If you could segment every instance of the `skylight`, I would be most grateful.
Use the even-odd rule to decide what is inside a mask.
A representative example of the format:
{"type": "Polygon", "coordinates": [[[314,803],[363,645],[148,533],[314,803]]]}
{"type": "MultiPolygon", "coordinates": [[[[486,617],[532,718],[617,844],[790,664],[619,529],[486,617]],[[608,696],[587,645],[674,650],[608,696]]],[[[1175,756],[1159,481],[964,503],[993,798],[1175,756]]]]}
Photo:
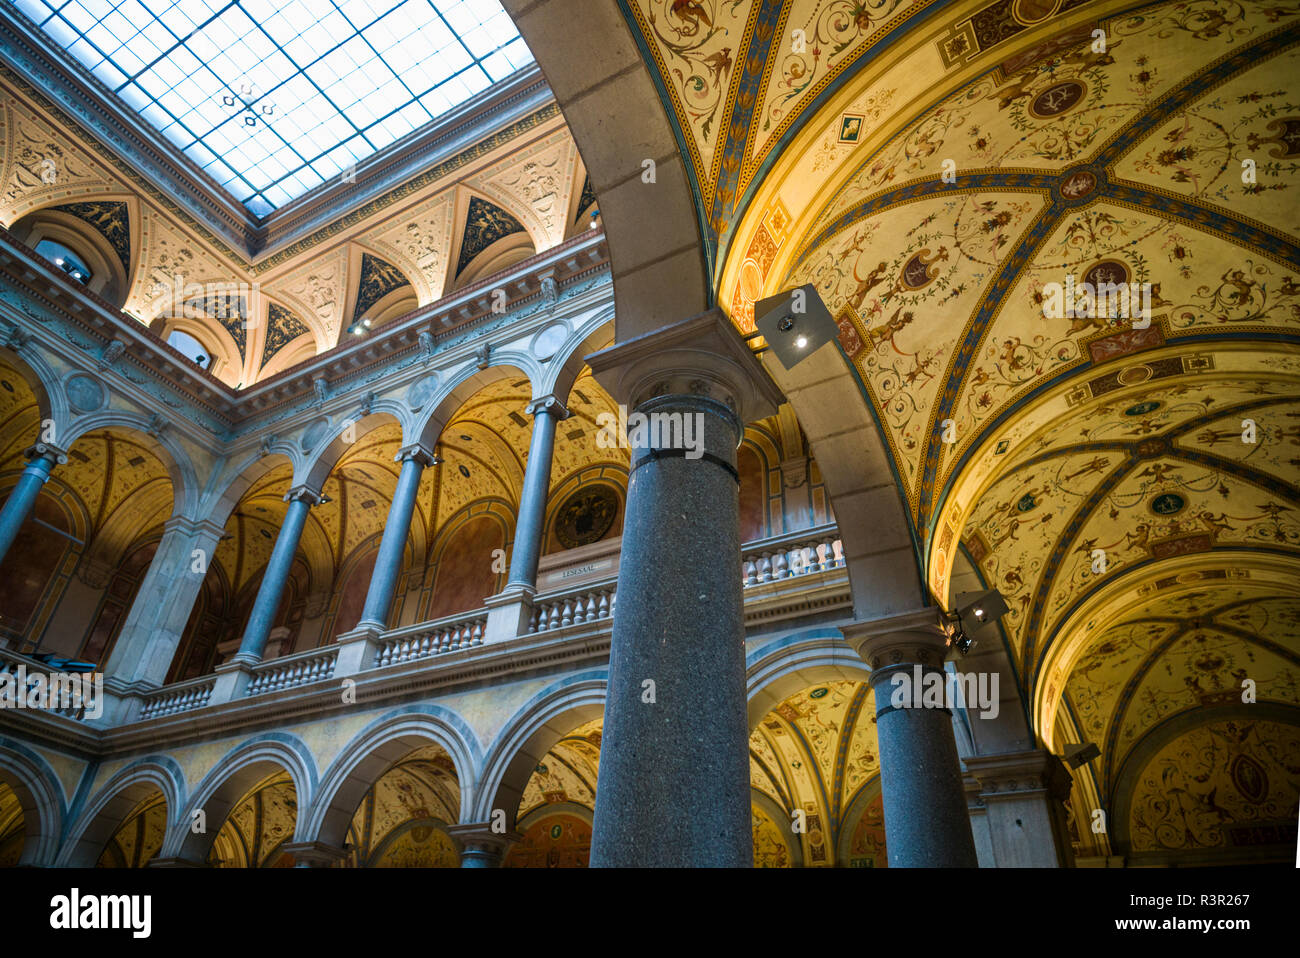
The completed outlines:
{"type": "Polygon", "coordinates": [[[8,0],[257,216],[263,216],[330,179],[346,177],[355,164],[529,64],[533,58],[498,0],[8,0]]]}

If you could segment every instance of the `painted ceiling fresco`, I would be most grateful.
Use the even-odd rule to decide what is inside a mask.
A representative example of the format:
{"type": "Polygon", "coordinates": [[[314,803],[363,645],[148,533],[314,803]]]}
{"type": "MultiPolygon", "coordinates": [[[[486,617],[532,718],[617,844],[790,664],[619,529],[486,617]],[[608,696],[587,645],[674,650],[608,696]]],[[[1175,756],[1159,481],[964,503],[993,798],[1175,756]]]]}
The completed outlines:
{"type": "Polygon", "coordinates": [[[22,853],[25,839],[25,822],[20,801],[16,793],[6,783],[0,782],[0,867],[13,867],[17,865],[22,853]]]}
{"type": "MultiPolygon", "coordinates": [[[[1222,0],[1106,6],[1096,15],[1084,4],[960,4],[911,30],[912,47],[878,36],[818,101],[796,97],[783,154],[725,171],[730,158],[766,148],[770,89],[793,89],[772,64],[787,54],[803,3],[693,4],[674,19],[647,0],[641,25],[676,23],[672,45],[694,36],[703,55],[732,44],[729,129],[704,131],[707,110],[669,111],[693,130],[702,216],[714,215],[719,300],[742,332],[753,330],[753,302],[784,289],[813,282],[840,326],[839,339],[889,448],[931,591],[945,605],[959,554],[1007,597],[1011,611],[1001,620],[1009,653],[1046,742],[1096,741],[1104,755],[1087,768],[1100,801],[1110,800],[1117,768],[1156,724],[1199,704],[1198,695],[1242,693],[1234,670],[1255,681],[1261,699],[1293,707],[1300,626],[1274,608],[1268,637],[1188,617],[1165,582],[1197,578],[1219,616],[1262,614],[1266,588],[1298,575],[1300,476],[1300,203],[1292,182],[1300,167],[1300,105],[1292,91],[1300,62],[1300,5],[1222,0]],[[1150,310],[1127,316],[1054,312],[1054,290],[1069,280],[1139,284],[1150,310]],[[766,19],[780,23],[778,53],[759,44],[766,19]],[[1256,593],[1236,595],[1241,577],[1254,577],[1256,593]]],[[[671,53],[660,51],[670,106],[705,90],[671,53]]],[[[832,4],[842,36],[819,45],[827,72],[854,48],[840,45],[857,26],[847,4],[832,4]]]]}
{"type": "Polygon", "coordinates": [[[750,739],[751,786],[770,801],[754,803],[756,865],[780,866],[793,863],[792,840],[800,841],[799,861],[808,866],[851,865],[857,868],[886,865],[880,795],[874,697],[868,683],[837,681],[802,691],[782,702],[760,720],[750,739]],[[800,810],[805,830],[796,834],[793,825],[800,810]]]}
{"type": "Polygon", "coordinates": [[[547,107],[456,156],[424,170],[394,190],[321,226],[315,233],[289,247],[255,258],[222,242],[128,165],[119,161],[17,75],[0,72],[0,225],[21,235],[49,209],[83,220],[85,230],[99,235],[121,262],[127,287],[120,302],[109,303],[143,323],[178,328],[197,336],[217,362],[212,368],[218,378],[235,388],[249,385],[344,342],[349,325],[383,296],[407,285],[417,306],[436,302],[452,289],[455,278],[492,245],[474,211],[485,205],[526,233],[535,252],[549,249],[580,231],[586,172],[557,108],[547,107]],[[177,310],[176,291],[197,288],[244,291],[246,323],[204,306],[205,296],[185,295],[192,305],[177,310]]]}
{"type": "Polygon", "coordinates": [[[1276,843],[1295,823],[1295,794],[1300,788],[1300,730],[1293,724],[1262,719],[1229,719],[1200,725],[1154,754],[1140,771],[1127,823],[1133,852],[1200,852],[1234,846],[1240,848],[1276,843]]]}
{"type": "Polygon", "coordinates": [[[297,817],[297,798],[292,782],[287,772],[280,771],[271,775],[256,785],[238,802],[217,834],[210,849],[207,862],[212,867],[231,868],[292,867],[292,856],[280,854],[280,845],[292,841],[297,817]]]}
{"type": "MultiPolygon", "coordinates": [[[[71,517],[70,530],[86,546],[91,557],[107,567],[117,563],[133,543],[155,531],[172,515],[173,503],[171,477],[146,436],[125,430],[103,429],[78,437],[68,449],[68,463],[57,467],[44,492],[62,501],[71,517]]],[[[10,365],[0,362],[0,470],[18,472],[27,465],[23,453],[41,433],[37,400],[24,378],[10,365]]]]}
{"type": "Polygon", "coordinates": [[[161,792],[157,792],[143,800],[126,817],[123,823],[109,840],[100,855],[95,867],[106,868],[143,868],[160,852],[165,837],[167,822],[167,805],[161,792]]]}
{"type": "Polygon", "coordinates": [[[444,828],[459,821],[460,791],[453,764],[442,747],[430,745],[414,750],[386,772],[365,795],[349,826],[347,867],[459,867],[459,854],[444,828]]]}

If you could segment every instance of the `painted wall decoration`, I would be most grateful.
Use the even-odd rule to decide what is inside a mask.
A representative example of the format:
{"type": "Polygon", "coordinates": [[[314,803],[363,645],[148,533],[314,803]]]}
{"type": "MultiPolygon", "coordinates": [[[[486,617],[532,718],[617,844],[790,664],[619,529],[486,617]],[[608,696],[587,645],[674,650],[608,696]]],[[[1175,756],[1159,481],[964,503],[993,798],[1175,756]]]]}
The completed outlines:
{"type": "Polygon", "coordinates": [[[282,844],[292,840],[297,816],[297,800],[294,788],[287,772],[279,772],[255,786],[235,807],[215,838],[207,858],[210,867],[232,868],[292,867],[294,863],[292,855],[279,851],[282,844]]]}
{"type": "Polygon", "coordinates": [[[1248,848],[1255,846],[1283,844],[1293,850],[1296,837],[1296,804],[1300,789],[1300,726],[1272,721],[1242,719],[1209,723],[1194,729],[1174,740],[1152,757],[1143,770],[1134,791],[1128,826],[1132,852],[1186,852],[1225,847],[1248,848]]]}
{"type": "Polygon", "coordinates": [[[459,275],[473,260],[480,253],[504,237],[527,230],[513,215],[493,204],[476,196],[470,198],[455,275],[459,275]]]}
{"type": "Polygon", "coordinates": [[[406,276],[395,266],[369,253],[362,253],[357,295],[352,319],[353,323],[361,319],[375,304],[394,291],[410,284],[406,276]]]}
{"type": "Polygon", "coordinates": [[[121,201],[98,201],[58,205],[52,208],[58,211],[67,213],[84,221],[96,229],[109,243],[119,258],[125,275],[131,276],[131,249],[129,211],[128,205],[121,201]]]}
{"type": "Polygon", "coordinates": [[[563,548],[575,548],[597,542],[606,536],[614,524],[620,508],[619,494],[611,488],[603,485],[589,485],[571,494],[560,506],[553,521],[556,535],[563,548]]]}
{"type": "Polygon", "coordinates": [[[271,301],[268,305],[267,330],[261,357],[261,365],[265,366],[272,357],[284,347],[299,337],[311,333],[307,325],[287,308],[271,301]]]}

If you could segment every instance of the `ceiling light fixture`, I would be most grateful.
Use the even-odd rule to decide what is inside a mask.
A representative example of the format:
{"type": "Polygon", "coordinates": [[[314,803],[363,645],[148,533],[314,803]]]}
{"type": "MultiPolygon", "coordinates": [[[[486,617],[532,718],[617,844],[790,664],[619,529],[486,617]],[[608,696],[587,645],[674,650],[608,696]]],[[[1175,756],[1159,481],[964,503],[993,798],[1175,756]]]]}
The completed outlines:
{"type": "Polygon", "coordinates": [[[777,358],[786,369],[790,369],[820,347],[838,336],[838,327],[813,284],[802,286],[759,301],[754,308],[755,326],[777,358]]]}

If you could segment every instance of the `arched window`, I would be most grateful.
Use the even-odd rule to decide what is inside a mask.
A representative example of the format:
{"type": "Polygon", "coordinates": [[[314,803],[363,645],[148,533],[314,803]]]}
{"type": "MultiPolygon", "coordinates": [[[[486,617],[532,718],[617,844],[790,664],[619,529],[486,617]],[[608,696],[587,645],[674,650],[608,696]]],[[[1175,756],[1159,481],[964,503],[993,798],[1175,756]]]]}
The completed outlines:
{"type": "Polygon", "coordinates": [[[173,330],[167,338],[168,344],[189,358],[202,369],[209,369],[212,362],[212,357],[206,347],[194,337],[180,330],[173,330]]]}
{"type": "Polygon", "coordinates": [[[83,284],[88,284],[92,278],[93,273],[80,256],[64,244],[52,239],[44,238],[36,245],[35,252],[52,262],[73,278],[83,284]]]}

